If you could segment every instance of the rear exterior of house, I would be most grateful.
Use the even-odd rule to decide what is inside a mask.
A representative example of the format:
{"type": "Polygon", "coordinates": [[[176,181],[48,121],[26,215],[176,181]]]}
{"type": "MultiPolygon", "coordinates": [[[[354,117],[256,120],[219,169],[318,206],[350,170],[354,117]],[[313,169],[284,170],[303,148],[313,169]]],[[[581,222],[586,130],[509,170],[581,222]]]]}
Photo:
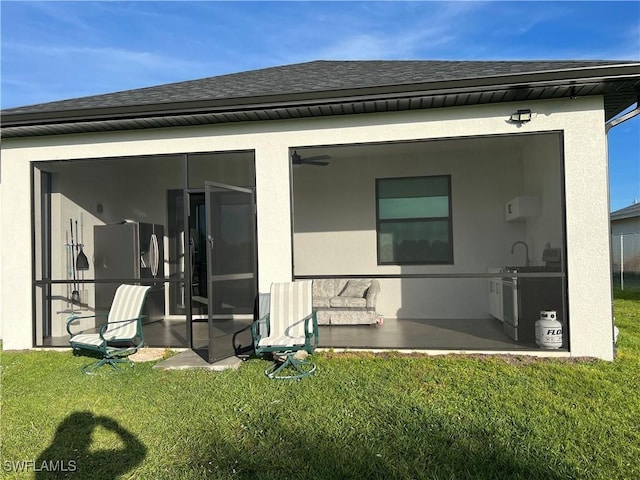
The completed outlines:
{"type": "Polygon", "coordinates": [[[211,361],[238,353],[250,343],[245,329],[252,319],[256,294],[269,291],[270,283],[300,279],[376,279],[381,285],[375,308],[382,325],[328,325],[320,328],[322,347],[468,352],[492,352],[613,358],[606,123],[637,101],[640,73],[639,63],[601,62],[396,62],[312,62],[3,111],[1,180],[2,232],[1,240],[3,347],[9,349],[67,345],[65,320],[71,312],[95,313],[108,309],[114,288],[121,283],[152,284],[154,292],[146,311],[145,336],[149,345],[204,349],[211,361]],[[560,348],[542,348],[536,341],[535,325],[541,310],[555,310],[563,328],[560,348]],[[81,248],[89,260],[89,268],[80,270],[77,263],[81,248]]]}

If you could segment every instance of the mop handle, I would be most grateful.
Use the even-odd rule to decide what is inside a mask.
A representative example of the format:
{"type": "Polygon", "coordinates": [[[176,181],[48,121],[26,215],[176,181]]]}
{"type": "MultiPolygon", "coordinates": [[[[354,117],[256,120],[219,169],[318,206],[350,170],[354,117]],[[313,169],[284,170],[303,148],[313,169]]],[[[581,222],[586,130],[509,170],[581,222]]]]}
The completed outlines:
{"type": "Polygon", "coordinates": [[[71,258],[72,262],[73,284],[73,292],[77,291],[76,284],[75,267],[74,244],[73,225],[73,221],[74,220],[70,219],[71,244],[71,258]]]}

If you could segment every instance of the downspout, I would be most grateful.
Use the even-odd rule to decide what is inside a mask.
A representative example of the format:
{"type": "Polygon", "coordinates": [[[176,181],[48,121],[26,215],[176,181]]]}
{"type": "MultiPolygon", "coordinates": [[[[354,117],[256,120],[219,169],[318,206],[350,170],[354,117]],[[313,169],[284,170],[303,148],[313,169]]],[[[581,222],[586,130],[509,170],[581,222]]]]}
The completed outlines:
{"type": "MultiPolygon", "coordinates": [[[[640,114],[640,92],[639,92],[636,103],[636,107],[632,110],[623,115],[612,119],[605,123],[606,140],[608,143],[608,134],[611,129],[635,117],[640,114]]],[[[613,300],[611,306],[612,310],[612,320],[613,356],[616,357],[617,351],[617,345],[618,329],[615,325],[615,317],[613,307],[613,300]]],[[[613,259],[611,245],[612,234],[611,229],[611,221],[608,222],[609,228],[610,260],[610,278],[613,279],[612,261],[613,259]]],[[[611,286],[611,298],[613,299],[613,280],[611,286]]],[[[608,210],[610,210],[610,192],[608,198],[608,204],[609,202],[608,210]]],[[[609,179],[607,179],[607,188],[609,188],[609,179]]],[[[607,166],[609,163],[607,157],[607,166]]],[[[607,167],[607,172],[610,170],[607,167]]],[[[608,145],[607,147],[607,153],[608,151],[608,145]]]]}

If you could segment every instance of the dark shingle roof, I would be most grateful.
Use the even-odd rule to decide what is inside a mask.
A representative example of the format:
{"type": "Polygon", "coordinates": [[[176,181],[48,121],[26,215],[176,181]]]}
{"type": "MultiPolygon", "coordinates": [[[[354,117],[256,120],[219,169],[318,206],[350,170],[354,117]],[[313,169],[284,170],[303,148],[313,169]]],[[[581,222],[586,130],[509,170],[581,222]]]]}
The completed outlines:
{"type": "Polygon", "coordinates": [[[315,61],[306,63],[274,67],[138,89],[14,108],[4,110],[2,114],[29,113],[142,105],[269,96],[358,89],[371,87],[392,86],[516,75],[527,73],[571,70],[621,64],[626,62],[614,61],[315,61]]]}
{"type": "Polygon", "coordinates": [[[612,221],[630,218],[640,217],[640,203],[635,203],[629,206],[615,211],[610,214],[610,218],[612,221]]]}
{"type": "Polygon", "coordinates": [[[640,90],[640,62],[604,61],[313,61],[113,93],[7,109],[2,111],[2,137],[32,136],[214,124],[219,123],[271,120],[395,111],[506,102],[524,102],[545,99],[600,95],[604,97],[605,119],[610,119],[636,101],[640,90]]]}

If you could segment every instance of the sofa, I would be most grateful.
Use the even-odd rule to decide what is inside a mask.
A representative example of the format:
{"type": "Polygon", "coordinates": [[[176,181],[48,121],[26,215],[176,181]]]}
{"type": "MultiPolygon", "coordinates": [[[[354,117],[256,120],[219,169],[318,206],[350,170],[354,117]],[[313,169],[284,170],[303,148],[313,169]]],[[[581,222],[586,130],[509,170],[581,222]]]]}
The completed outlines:
{"type": "Polygon", "coordinates": [[[377,322],[376,299],[380,289],[379,281],[373,279],[313,279],[313,307],[317,313],[318,325],[342,325],[373,324],[377,322]]]}

